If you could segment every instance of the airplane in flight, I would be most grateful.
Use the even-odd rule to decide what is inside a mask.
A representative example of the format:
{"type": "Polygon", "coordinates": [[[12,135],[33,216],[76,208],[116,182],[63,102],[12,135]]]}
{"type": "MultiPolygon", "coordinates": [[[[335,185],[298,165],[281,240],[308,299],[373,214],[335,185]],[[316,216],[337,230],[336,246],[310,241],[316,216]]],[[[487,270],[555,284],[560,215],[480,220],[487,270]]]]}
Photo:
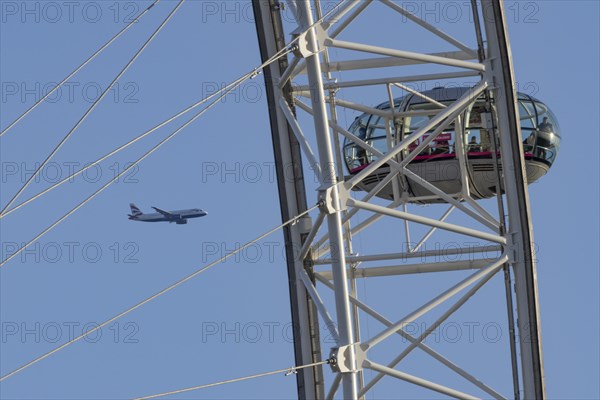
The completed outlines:
{"type": "Polygon", "coordinates": [[[196,218],[205,216],[208,213],[200,209],[191,209],[172,211],[166,211],[155,207],[151,207],[158,213],[144,214],[134,203],[130,203],[131,212],[128,216],[130,220],[148,222],[158,222],[167,221],[170,223],[183,224],[187,224],[189,218],[196,218]]]}

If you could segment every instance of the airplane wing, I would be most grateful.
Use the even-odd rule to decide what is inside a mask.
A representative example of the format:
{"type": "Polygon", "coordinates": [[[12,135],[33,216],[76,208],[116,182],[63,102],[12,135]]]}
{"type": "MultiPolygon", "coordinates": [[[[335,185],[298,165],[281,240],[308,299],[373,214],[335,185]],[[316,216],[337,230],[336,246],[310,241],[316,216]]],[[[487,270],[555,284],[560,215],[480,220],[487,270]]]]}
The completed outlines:
{"type": "Polygon", "coordinates": [[[167,217],[177,217],[177,215],[173,214],[163,210],[156,207],[152,207],[154,210],[162,214],[167,217]]]}

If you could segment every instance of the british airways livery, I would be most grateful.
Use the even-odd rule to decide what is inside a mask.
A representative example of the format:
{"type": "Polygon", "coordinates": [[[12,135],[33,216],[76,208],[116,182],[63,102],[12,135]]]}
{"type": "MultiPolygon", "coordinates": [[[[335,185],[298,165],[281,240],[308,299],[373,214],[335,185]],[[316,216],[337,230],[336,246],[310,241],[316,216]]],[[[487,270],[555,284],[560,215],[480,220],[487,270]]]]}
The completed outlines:
{"type": "Polygon", "coordinates": [[[196,218],[205,216],[208,213],[200,209],[191,209],[172,211],[165,211],[155,207],[151,207],[158,213],[144,214],[134,203],[130,203],[131,212],[128,216],[130,220],[148,222],[158,222],[167,221],[170,223],[183,224],[187,224],[189,218],[196,218]]]}

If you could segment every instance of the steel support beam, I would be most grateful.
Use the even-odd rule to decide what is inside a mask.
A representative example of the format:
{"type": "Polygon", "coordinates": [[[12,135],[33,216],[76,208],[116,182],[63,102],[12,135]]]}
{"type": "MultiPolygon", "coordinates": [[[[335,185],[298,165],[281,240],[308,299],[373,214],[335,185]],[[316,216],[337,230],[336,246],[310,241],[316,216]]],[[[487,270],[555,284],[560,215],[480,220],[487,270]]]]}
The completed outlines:
{"type": "MultiPolygon", "coordinates": [[[[290,89],[289,85],[281,89],[276,85],[287,66],[287,57],[265,68],[264,73],[274,151],[282,218],[283,221],[287,221],[307,209],[307,205],[301,157],[300,146],[287,122],[285,115],[279,106],[279,100],[289,95],[290,89]],[[290,180],[290,169],[294,175],[290,180]]],[[[294,341],[295,360],[296,366],[321,361],[321,356],[318,317],[315,305],[309,297],[302,281],[297,272],[305,267],[302,260],[295,257],[295,249],[300,248],[307,232],[301,232],[299,228],[302,224],[284,227],[284,233],[289,284],[294,341]]],[[[286,45],[283,31],[281,17],[276,7],[275,1],[253,0],[253,7],[262,60],[266,60],[286,45]]],[[[324,398],[323,371],[321,366],[313,368],[297,370],[298,399],[308,399],[324,398]]]]}
{"type": "Polygon", "coordinates": [[[367,360],[365,363],[365,367],[373,370],[414,384],[458,399],[477,400],[478,398],[433,382],[402,372],[367,360]]]}
{"type": "MultiPolygon", "coordinates": [[[[355,268],[354,273],[356,278],[379,277],[383,277],[413,274],[454,271],[476,269],[480,269],[489,264],[489,260],[481,259],[476,260],[454,261],[445,262],[423,263],[402,265],[382,266],[363,268],[355,268]]],[[[320,271],[315,274],[326,279],[331,279],[332,275],[330,271],[320,271]]]]}
{"type": "Polygon", "coordinates": [[[486,14],[484,20],[488,53],[486,57],[489,61],[491,67],[487,70],[488,78],[496,86],[492,93],[498,116],[497,124],[502,152],[501,158],[504,176],[506,206],[508,213],[508,234],[511,253],[509,261],[514,271],[521,365],[523,382],[522,396],[526,399],[541,399],[545,397],[544,378],[535,257],[525,170],[515,87],[510,44],[506,29],[503,2],[496,0],[482,0],[481,5],[486,14]]]}
{"type": "MultiPolygon", "coordinates": [[[[306,67],[309,85],[312,93],[311,102],[314,115],[314,125],[318,148],[319,158],[323,173],[320,186],[323,190],[331,188],[332,202],[336,208],[335,212],[328,214],[326,218],[330,239],[330,248],[335,249],[332,266],[335,289],[336,314],[339,334],[339,346],[351,345],[354,341],[353,326],[351,317],[348,284],[344,251],[345,247],[343,239],[341,209],[339,196],[336,185],[337,181],[331,139],[328,126],[328,119],[319,53],[315,53],[306,57],[306,67]]],[[[348,362],[353,371],[342,373],[342,379],[343,394],[345,399],[356,399],[358,392],[358,383],[354,350],[350,348],[348,352],[348,362]]],[[[299,12],[299,24],[305,29],[309,28],[306,39],[310,48],[319,49],[313,27],[314,22],[310,5],[307,1],[296,2],[299,12]]]]}

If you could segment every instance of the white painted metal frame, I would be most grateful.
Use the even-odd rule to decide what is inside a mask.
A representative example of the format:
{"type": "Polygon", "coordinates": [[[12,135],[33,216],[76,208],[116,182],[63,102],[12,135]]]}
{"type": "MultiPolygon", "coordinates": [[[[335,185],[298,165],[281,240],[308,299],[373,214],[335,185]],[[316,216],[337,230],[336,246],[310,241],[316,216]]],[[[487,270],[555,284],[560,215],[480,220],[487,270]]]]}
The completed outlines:
{"type": "MultiPolygon", "coordinates": [[[[507,66],[497,61],[502,55],[501,33],[505,36],[501,3],[485,0],[483,6],[495,9],[494,21],[486,23],[486,41],[492,50],[480,61],[477,54],[486,54],[482,49],[473,49],[389,0],[345,1],[330,18],[316,23],[311,8],[319,9],[320,1],[287,0],[297,16],[298,51],[277,84],[282,87],[292,80],[293,94],[311,99],[310,106],[297,99],[279,97],[278,105],[311,166],[319,172],[321,210],[300,251],[300,261],[311,255],[311,263],[319,268],[314,276],[323,286],[333,290],[335,301],[335,319],[306,270],[298,267],[296,272],[337,344],[331,353],[337,363],[334,367],[338,373],[331,385],[326,398],[334,398],[339,386],[343,387],[343,398],[361,399],[385,374],[455,398],[477,398],[472,395],[395,369],[396,365],[414,349],[419,348],[493,398],[502,399],[506,397],[421,342],[438,326],[457,310],[508,263],[521,262],[514,254],[515,247],[526,257],[528,249],[521,244],[526,236],[514,219],[523,220],[523,216],[509,217],[510,229],[503,229],[503,218],[484,208],[471,197],[464,143],[456,137],[455,144],[460,167],[462,193],[446,193],[407,168],[411,162],[452,122],[459,133],[464,122],[460,117],[483,93],[493,99],[513,91],[501,69],[507,66]],[[357,298],[355,278],[472,270],[473,273],[396,322],[392,322],[357,298]],[[341,40],[336,38],[360,17],[362,12],[375,5],[390,8],[452,46],[447,52],[421,53],[341,40]],[[401,220],[406,240],[406,252],[397,252],[401,245],[388,253],[352,254],[352,237],[365,230],[377,234],[373,227],[378,220],[391,217],[401,220]],[[338,124],[336,107],[377,115],[385,118],[387,151],[383,153],[338,124]],[[480,80],[470,91],[451,104],[442,104],[407,86],[409,82],[464,78],[478,76],[480,80]],[[442,253],[436,250],[420,250],[439,230],[478,239],[490,245],[457,248],[443,254],[470,255],[467,261],[438,262],[428,259],[442,253]],[[399,67],[419,64],[440,66],[440,73],[335,81],[330,79],[332,72],[367,71],[372,68],[391,68],[394,75],[399,67]],[[341,151],[338,134],[379,158],[353,176],[341,181],[341,151]],[[380,110],[356,100],[341,99],[336,96],[337,90],[358,88],[375,85],[382,86],[382,96],[387,96],[392,106],[389,110],[380,110]],[[397,333],[412,342],[393,362],[385,366],[370,359],[369,350],[397,333]],[[400,89],[438,105],[440,109],[421,112],[397,112],[393,104],[392,88],[400,89]],[[439,317],[427,331],[415,338],[402,330],[405,326],[464,291],[463,295],[439,317]],[[428,122],[409,136],[397,141],[392,130],[394,118],[413,115],[432,115],[428,122]],[[439,219],[434,219],[409,210],[406,203],[430,199],[444,200],[449,206],[439,219]],[[359,330],[358,309],[386,326],[373,337],[362,339],[359,330]],[[359,201],[350,192],[365,179],[385,168],[390,172],[359,201]],[[367,52],[383,57],[333,61],[328,48],[337,48],[356,52],[358,57],[367,52]],[[433,195],[419,198],[409,198],[400,191],[407,180],[428,189],[433,195]],[[393,201],[385,207],[374,202],[376,195],[389,184],[393,185],[393,201]],[[430,228],[413,247],[410,243],[411,223],[424,225],[430,228]],[[419,259],[421,263],[368,266],[371,261],[419,259]],[[445,221],[454,210],[461,211],[469,224],[450,223],[445,221]],[[363,386],[360,373],[365,367],[379,373],[375,379],[363,386]],[[361,211],[373,214],[352,228],[348,222],[361,211]],[[305,116],[314,122],[312,127],[302,127],[301,121],[305,116]],[[417,148],[409,150],[409,144],[421,138],[417,148]],[[291,109],[301,110],[304,114],[301,119],[291,109]],[[316,152],[310,144],[316,142],[316,152]]],[[[541,347],[536,352],[521,343],[521,367],[525,398],[543,397],[543,377],[532,370],[541,368],[541,347]]],[[[509,126],[517,111],[509,105],[498,107],[498,124],[502,149],[514,148],[516,139],[504,137],[515,133],[509,126]]],[[[528,207],[528,200],[518,176],[505,176],[509,214],[517,207],[528,207]]],[[[517,303],[518,317],[537,315],[537,296],[533,293],[535,308],[532,312],[531,289],[525,282],[525,266],[519,265],[521,278],[517,298],[528,298],[517,303]]],[[[503,171],[522,163],[518,153],[506,151],[502,153],[503,171]]]]}

